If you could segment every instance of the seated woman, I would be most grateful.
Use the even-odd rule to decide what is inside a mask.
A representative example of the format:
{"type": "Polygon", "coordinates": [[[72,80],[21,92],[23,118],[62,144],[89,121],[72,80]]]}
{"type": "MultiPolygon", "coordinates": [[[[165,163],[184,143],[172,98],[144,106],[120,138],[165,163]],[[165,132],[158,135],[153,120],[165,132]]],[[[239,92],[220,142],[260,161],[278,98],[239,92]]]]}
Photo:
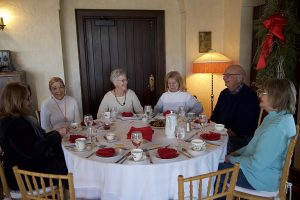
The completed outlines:
{"type": "Polygon", "coordinates": [[[75,122],[80,123],[81,121],[78,106],[76,101],[73,97],[65,95],[65,85],[62,79],[58,77],[52,77],[49,81],[49,89],[51,93],[51,97],[48,98],[42,102],[41,109],[41,127],[45,129],[47,132],[52,130],[56,130],[62,127],[67,127],[70,123],[75,122]]]}
{"type": "Polygon", "coordinates": [[[171,71],[166,75],[165,80],[165,88],[166,92],[162,94],[154,108],[154,113],[159,113],[164,112],[168,110],[178,111],[178,110],[180,106],[184,106],[185,110],[185,112],[193,112],[197,114],[199,114],[203,112],[203,108],[200,102],[193,96],[189,93],[185,92],[185,88],[183,83],[183,79],[179,72],[177,71],[171,71]]]}
{"type": "Polygon", "coordinates": [[[116,107],[119,113],[126,112],[138,113],[139,114],[143,113],[143,107],[142,107],[138,98],[135,93],[135,92],[130,89],[127,88],[128,82],[127,76],[126,72],[122,69],[116,69],[112,71],[110,76],[110,80],[113,84],[115,88],[112,90],[106,93],[102,100],[98,110],[97,117],[97,118],[101,118],[102,114],[102,113],[113,110],[111,109],[115,107],[116,107]]]}
{"type": "Polygon", "coordinates": [[[295,135],[296,131],[295,122],[292,114],[295,112],[296,96],[296,91],[292,82],[286,79],[273,79],[266,81],[259,93],[260,103],[260,107],[267,111],[268,115],[264,119],[261,125],[256,130],[254,136],[248,145],[226,156],[226,163],[220,165],[218,169],[223,169],[233,165],[233,163],[238,162],[240,163],[240,171],[238,176],[237,185],[245,188],[266,191],[273,192],[278,190],[282,170],[287,152],[290,139],[295,135]]]}
{"type": "Polygon", "coordinates": [[[66,130],[64,127],[58,131],[54,131],[47,133],[36,124],[31,115],[31,108],[32,104],[31,97],[31,92],[30,88],[27,84],[19,82],[7,84],[2,94],[0,105],[0,146],[4,153],[4,169],[10,190],[18,190],[18,188],[12,168],[13,166],[17,166],[21,169],[38,172],[58,174],[67,174],[68,172],[65,162],[64,155],[61,146],[61,142],[62,136],[66,134],[66,130]]]}

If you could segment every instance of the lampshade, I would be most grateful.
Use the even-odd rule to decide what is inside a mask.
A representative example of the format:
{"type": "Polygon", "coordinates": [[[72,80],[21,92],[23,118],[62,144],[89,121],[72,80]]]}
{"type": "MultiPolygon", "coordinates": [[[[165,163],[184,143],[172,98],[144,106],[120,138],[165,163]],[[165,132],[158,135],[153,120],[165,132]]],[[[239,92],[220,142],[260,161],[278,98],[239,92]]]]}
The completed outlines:
{"type": "Polygon", "coordinates": [[[232,62],[229,58],[217,52],[211,50],[207,53],[203,55],[194,61],[193,64],[192,72],[195,73],[224,73],[224,72],[228,65],[230,65],[232,62]]]}

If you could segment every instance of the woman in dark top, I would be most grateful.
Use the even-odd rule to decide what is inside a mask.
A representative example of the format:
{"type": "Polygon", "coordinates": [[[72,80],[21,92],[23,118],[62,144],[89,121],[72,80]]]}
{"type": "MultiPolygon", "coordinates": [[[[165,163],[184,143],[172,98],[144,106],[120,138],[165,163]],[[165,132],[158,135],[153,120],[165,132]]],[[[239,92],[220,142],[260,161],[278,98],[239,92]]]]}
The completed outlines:
{"type": "Polygon", "coordinates": [[[39,172],[58,174],[67,174],[68,172],[61,147],[61,139],[64,134],[66,134],[66,129],[64,128],[57,131],[53,131],[46,134],[44,130],[37,125],[31,114],[31,108],[32,104],[30,87],[25,83],[17,82],[9,83],[5,88],[2,94],[0,104],[0,146],[4,153],[3,160],[5,173],[10,189],[14,190],[18,189],[12,169],[13,166],[17,166],[22,169],[39,172]]]}

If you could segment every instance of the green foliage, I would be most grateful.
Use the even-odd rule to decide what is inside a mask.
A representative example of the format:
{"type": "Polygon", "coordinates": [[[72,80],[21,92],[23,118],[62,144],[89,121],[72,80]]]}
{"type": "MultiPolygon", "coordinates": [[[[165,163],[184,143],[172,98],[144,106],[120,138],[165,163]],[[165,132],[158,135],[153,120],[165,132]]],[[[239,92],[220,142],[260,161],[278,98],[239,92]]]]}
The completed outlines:
{"type": "MultiPolygon", "coordinates": [[[[267,66],[263,69],[257,71],[256,81],[255,85],[258,87],[266,80],[271,78],[280,77],[284,76],[295,82],[296,55],[295,45],[295,41],[300,34],[300,24],[296,17],[296,0],[268,0],[266,4],[262,15],[259,19],[254,22],[254,29],[256,32],[256,37],[263,43],[268,32],[268,30],[263,26],[262,22],[272,15],[279,13],[283,14],[287,19],[287,24],[284,28],[284,34],[286,41],[283,45],[276,37],[272,37],[274,42],[269,55],[267,59],[267,66]],[[277,71],[281,65],[284,72],[283,74],[277,71]]],[[[255,58],[254,63],[257,63],[261,50],[262,44],[257,51],[255,58]]]]}

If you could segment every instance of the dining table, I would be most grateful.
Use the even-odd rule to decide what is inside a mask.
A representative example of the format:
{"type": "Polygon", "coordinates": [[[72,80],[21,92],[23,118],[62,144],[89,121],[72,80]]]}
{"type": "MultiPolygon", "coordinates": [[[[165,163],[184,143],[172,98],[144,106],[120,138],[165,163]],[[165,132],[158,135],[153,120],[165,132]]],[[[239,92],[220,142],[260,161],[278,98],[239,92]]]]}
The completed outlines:
{"type": "MultiPolygon", "coordinates": [[[[76,199],[126,200],[161,200],[178,199],[178,185],[177,180],[179,175],[186,177],[200,175],[218,170],[219,163],[224,161],[227,150],[228,135],[226,129],[219,131],[221,136],[219,140],[210,141],[206,141],[206,149],[199,151],[193,151],[190,140],[195,139],[201,139],[201,134],[208,133],[214,131],[214,123],[210,123],[205,126],[192,126],[190,131],[186,133],[185,137],[181,142],[183,149],[178,149],[178,145],[179,141],[175,138],[170,138],[166,137],[164,127],[151,127],[153,130],[152,141],[144,140],[140,147],[144,152],[143,158],[138,161],[133,161],[130,151],[134,147],[126,135],[132,127],[139,128],[150,126],[148,122],[138,117],[132,117],[128,118],[119,118],[112,121],[108,130],[105,130],[102,119],[95,120],[96,125],[89,129],[83,127],[75,131],[70,130],[70,133],[63,138],[62,143],[62,147],[69,172],[73,174],[76,199]],[[70,137],[77,135],[87,136],[87,130],[93,130],[91,139],[84,150],[77,150],[75,145],[70,141],[70,137]],[[163,147],[173,148],[178,150],[178,157],[167,159],[163,159],[158,156],[158,149],[163,147]],[[114,148],[116,152],[114,156],[108,157],[99,156],[96,152],[99,149],[109,147],[114,148]],[[112,140],[107,140],[105,135],[112,132],[117,136],[112,140]]],[[[186,194],[189,190],[186,186],[186,194]]],[[[205,194],[205,188],[202,193],[205,194]]],[[[207,181],[203,186],[207,185],[207,181]]]]}

